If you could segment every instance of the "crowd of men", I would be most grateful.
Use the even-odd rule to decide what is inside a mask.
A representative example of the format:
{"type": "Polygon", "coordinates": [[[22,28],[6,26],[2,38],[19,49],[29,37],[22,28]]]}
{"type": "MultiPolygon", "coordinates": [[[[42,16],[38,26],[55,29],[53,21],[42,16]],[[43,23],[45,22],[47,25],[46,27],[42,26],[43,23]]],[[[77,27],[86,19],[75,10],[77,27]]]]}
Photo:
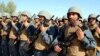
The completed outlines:
{"type": "Polygon", "coordinates": [[[12,15],[9,15],[9,13],[3,13],[1,17],[0,15],[0,56],[100,56],[100,21],[97,20],[98,16],[97,14],[90,14],[87,19],[83,20],[82,19],[81,10],[79,8],[75,7],[70,7],[68,10],[67,14],[60,19],[57,17],[54,21],[53,16],[49,12],[45,11],[41,11],[37,14],[39,15],[34,15],[34,19],[32,19],[31,13],[27,11],[23,11],[20,16],[20,19],[18,13],[12,13],[12,15]]]}

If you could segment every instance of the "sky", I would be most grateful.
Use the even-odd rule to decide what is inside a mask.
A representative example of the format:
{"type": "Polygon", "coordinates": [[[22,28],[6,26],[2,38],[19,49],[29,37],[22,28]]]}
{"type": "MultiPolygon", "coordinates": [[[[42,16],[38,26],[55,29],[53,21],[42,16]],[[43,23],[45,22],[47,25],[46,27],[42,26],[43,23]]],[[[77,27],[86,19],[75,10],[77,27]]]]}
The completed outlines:
{"type": "MultiPolygon", "coordinates": [[[[100,0],[13,0],[16,5],[16,9],[17,13],[19,11],[28,11],[32,13],[32,14],[36,13],[34,14],[38,14],[39,11],[44,10],[45,10],[51,13],[52,14],[54,14],[56,16],[61,17],[66,14],[67,14],[68,10],[71,6],[75,6],[80,8],[82,12],[82,16],[83,18],[87,18],[90,13],[93,13],[100,14],[100,0]]],[[[5,2],[3,3],[7,4],[9,0],[0,0],[0,2],[5,2]]]]}

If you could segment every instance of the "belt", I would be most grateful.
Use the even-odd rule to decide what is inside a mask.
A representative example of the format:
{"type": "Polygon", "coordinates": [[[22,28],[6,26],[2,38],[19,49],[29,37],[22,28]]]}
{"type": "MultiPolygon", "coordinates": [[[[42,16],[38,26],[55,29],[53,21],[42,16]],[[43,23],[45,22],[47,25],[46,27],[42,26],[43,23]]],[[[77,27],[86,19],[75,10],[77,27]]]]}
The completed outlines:
{"type": "Polygon", "coordinates": [[[48,49],[46,50],[41,50],[33,49],[36,51],[42,52],[49,51],[48,49]]]}

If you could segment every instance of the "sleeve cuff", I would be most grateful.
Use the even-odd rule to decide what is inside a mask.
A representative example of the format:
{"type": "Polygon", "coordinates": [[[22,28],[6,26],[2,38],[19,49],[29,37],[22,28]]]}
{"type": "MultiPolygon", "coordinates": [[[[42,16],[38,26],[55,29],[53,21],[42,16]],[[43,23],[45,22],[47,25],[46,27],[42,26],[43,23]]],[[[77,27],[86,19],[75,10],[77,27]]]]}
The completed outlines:
{"type": "Polygon", "coordinates": [[[45,35],[47,33],[45,32],[41,32],[41,35],[45,35]]]}
{"type": "Polygon", "coordinates": [[[85,36],[82,40],[82,42],[90,43],[89,42],[89,41],[85,36]]]}

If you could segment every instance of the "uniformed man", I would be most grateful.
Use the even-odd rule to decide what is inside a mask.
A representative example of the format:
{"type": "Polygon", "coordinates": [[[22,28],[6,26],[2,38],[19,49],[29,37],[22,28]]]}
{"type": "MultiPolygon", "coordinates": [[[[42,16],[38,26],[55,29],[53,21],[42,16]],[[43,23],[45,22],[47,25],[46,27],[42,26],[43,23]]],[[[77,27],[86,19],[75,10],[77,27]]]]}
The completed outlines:
{"type": "Polygon", "coordinates": [[[90,35],[89,34],[87,38],[84,34],[85,34],[80,27],[82,27],[82,26],[79,21],[80,18],[82,18],[82,16],[79,8],[75,7],[71,7],[71,9],[70,7],[67,14],[68,20],[69,22],[67,27],[66,28],[64,34],[65,32],[64,36],[65,40],[63,40],[67,42],[65,42],[67,50],[67,54],[65,55],[70,56],[85,56],[86,55],[85,51],[85,47],[86,49],[90,48],[94,48],[96,44],[94,39],[92,38],[94,37],[90,37],[92,36],[90,33],[90,35]]]}
{"type": "Polygon", "coordinates": [[[100,56],[100,42],[99,44],[100,39],[99,41],[100,35],[100,29],[97,23],[98,19],[97,21],[97,16],[94,12],[93,14],[90,14],[88,18],[88,21],[89,27],[93,35],[95,40],[96,40],[97,46],[94,48],[96,48],[96,52],[93,54],[96,54],[96,56],[100,56]]]}
{"type": "Polygon", "coordinates": [[[9,48],[10,56],[20,56],[18,55],[19,53],[19,47],[18,49],[19,45],[18,46],[19,42],[18,44],[19,40],[18,42],[19,36],[19,32],[18,34],[19,30],[18,28],[22,27],[21,26],[20,22],[19,24],[18,14],[17,13],[13,13],[11,16],[11,20],[10,21],[11,27],[9,35],[9,48]]]}
{"type": "Polygon", "coordinates": [[[57,39],[56,39],[56,29],[50,24],[50,21],[48,19],[50,19],[52,17],[51,14],[45,11],[40,11],[38,15],[41,23],[40,25],[40,29],[39,30],[40,30],[40,33],[38,34],[37,39],[35,40],[35,43],[34,43],[35,54],[34,54],[35,56],[48,56],[50,52],[49,48],[51,45],[52,44],[52,46],[54,46],[54,48],[56,51],[60,51],[61,49],[56,44],[57,43],[57,39]],[[54,40],[53,40],[54,39],[54,40]],[[55,45],[55,46],[54,45],[55,45]]]}
{"type": "Polygon", "coordinates": [[[59,17],[56,17],[55,20],[55,25],[58,26],[59,24],[59,17]]]}
{"type": "Polygon", "coordinates": [[[99,21],[99,28],[100,26],[100,19],[99,21]]]}
{"type": "Polygon", "coordinates": [[[65,29],[68,24],[68,20],[67,15],[64,15],[61,22],[62,22],[62,26],[59,28],[59,35],[58,33],[59,37],[58,39],[60,39],[57,41],[63,41],[63,39],[61,39],[65,36],[63,36],[65,29]],[[62,35],[62,36],[61,37],[61,35],[62,35]]]}
{"type": "Polygon", "coordinates": [[[34,32],[34,28],[33,25],[30,24],[31,14],[31,13],[27,11],[23,11],[21,15],[22,17],[22,23],[20,24],[22,24],[19,32],[20,32],[19,40],[20,40],[19,50],[20,56],[31,56],[30,52],[31,53],[29,50],[31,49],[30,45],[32,41],[32,38],[34,33],[32,32],[34,32]]]}
{"type": "MultiPolygon", "coordinates": [[[[0,32],[0,55],[2,55],[2,51],[1,42],[2,39],[1,34],[1,30],[0,32]]],[[[2,15],[0,13],[0,31],[2,28],[2,24],[1,23],[2,19],[2,15]]]]}
{"type": "Polygon", "coordinates": [[[83,22],[83,24],[87,24],[88,23],[87,19],[84,19],[83,22]]]}
{"type": "Polygon", "coordinates": [[[9,20],[10,16],[9,13],[3,13],[2,18],[1,24],[2,26],[1,32],[2,40],[2,45],[1,43],[2,49],[2,56],[9,56],[9,50],[8,46],[9,34],[9,30],[10,28],[8,18],[9,20]]]}
{"type": "Polygon", "coordinates": [[[64,15],[62,18],[62,20],[64,24],[64,25],[68,25],[68,20],[67,15],[64,15]]]}
{"type": "Polygon", "coordinates": [[[34,24],[37,29],[39,24],[40,24],[39,17],[40,16],[36,15],[34,17],[34,24]]]}
{"type": "Polygon", "coordinates": [[[61,28],[64,24],[62,20],[59,20],[59,27],[57,28],[61,28]]]}
{"type": "Polygon", "coordinates": [[[100,14],[98,18],[99,28],[100,26],[100,14]]]}
{"type": "MultiPolygon", "coordinates": [[[[64,15],[62,19],[63,25],[59,28],[58,32],[59,30],[58,35],[58,42],[61,43],[64,39],[64,32],[68,24],[68,20],[67,15],[64,15]]],[[[65,52],[66,48],[62,45],[59,46],[63,49],[62,50],[58,55],[59,56],[66,56],[66,50],[65,52]]]]}

